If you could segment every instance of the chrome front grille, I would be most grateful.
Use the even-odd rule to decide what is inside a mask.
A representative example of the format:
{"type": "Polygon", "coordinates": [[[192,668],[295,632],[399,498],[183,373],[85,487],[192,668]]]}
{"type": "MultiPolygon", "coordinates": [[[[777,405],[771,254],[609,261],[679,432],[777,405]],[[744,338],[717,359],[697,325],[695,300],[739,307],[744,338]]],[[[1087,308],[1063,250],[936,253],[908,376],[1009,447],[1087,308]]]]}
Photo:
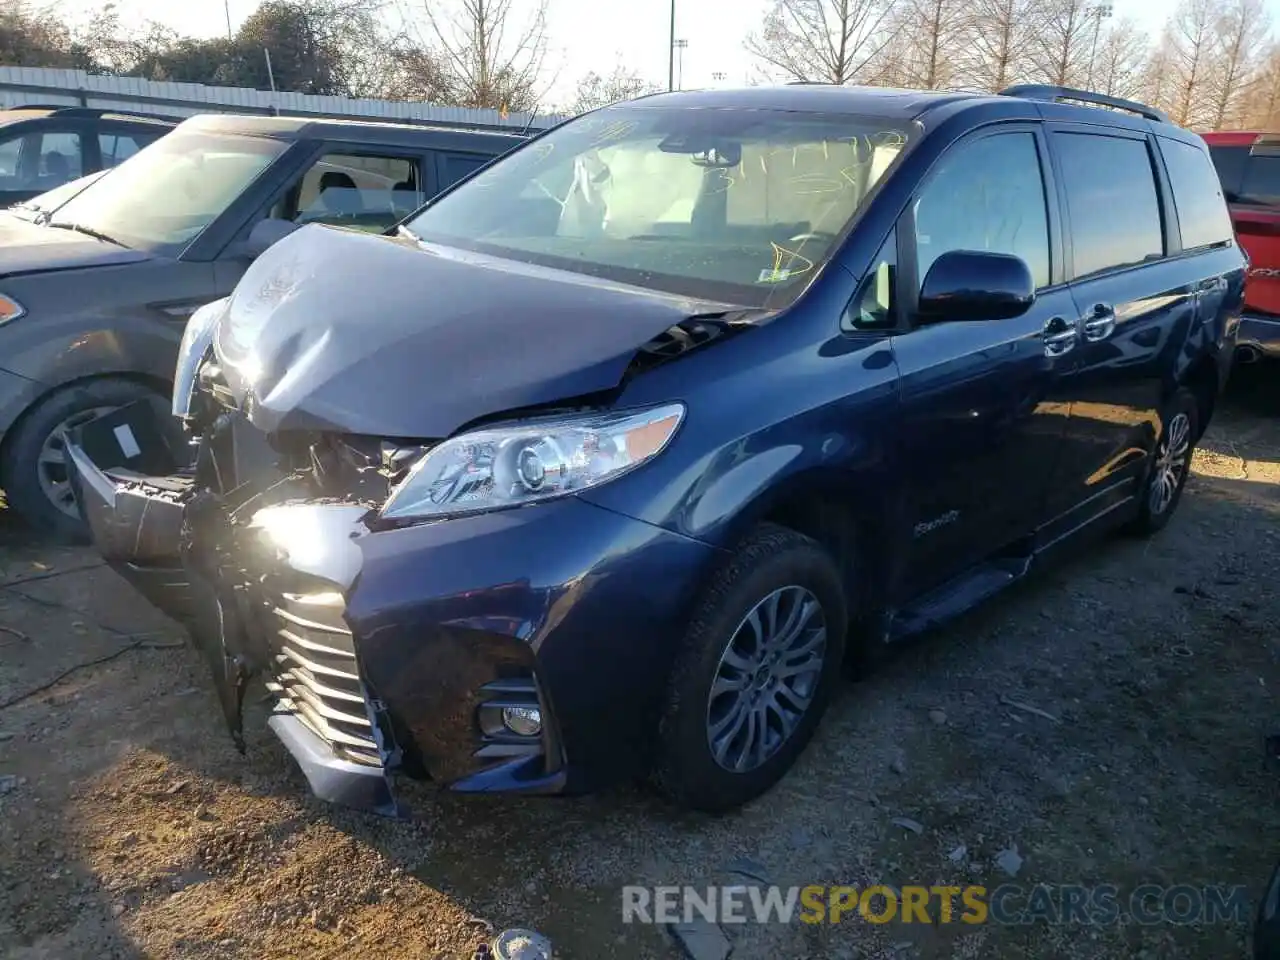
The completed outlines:
{"type": "Polygon", "coordinates": [[[357,666],[351,633],[343,619],[343,598],[338,592],[279,593],[271,611],[277,626],[273,644],[275,678],[267,682],[268,689],[277,694],[281,707],[291,712],[313,732],[331,745],[337,755],[354,762],[375,766],[382,764],[357,666]]]}

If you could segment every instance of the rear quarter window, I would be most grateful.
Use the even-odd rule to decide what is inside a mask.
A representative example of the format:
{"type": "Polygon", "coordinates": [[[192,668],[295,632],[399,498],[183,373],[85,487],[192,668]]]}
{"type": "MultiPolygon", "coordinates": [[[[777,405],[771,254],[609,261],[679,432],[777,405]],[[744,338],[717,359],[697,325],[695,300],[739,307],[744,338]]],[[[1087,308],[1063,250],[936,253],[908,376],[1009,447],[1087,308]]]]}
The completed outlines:
{"type": "Polygon", "coordinates": [[[1183,249],[1191,249],[1229,241],[1234,234],[1223,194],[1222,186],[1214,166],[1204,151],[1183,142],[1160,137],[1161,151],[1164,157],[1178,218],[1183,249]]]}

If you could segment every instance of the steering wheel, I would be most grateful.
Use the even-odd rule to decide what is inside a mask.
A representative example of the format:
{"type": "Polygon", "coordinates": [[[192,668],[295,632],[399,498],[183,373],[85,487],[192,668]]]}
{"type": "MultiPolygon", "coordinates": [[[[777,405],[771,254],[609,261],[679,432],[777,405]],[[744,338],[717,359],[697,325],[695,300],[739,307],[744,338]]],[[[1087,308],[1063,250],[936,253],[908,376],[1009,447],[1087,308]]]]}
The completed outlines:
{"type": "Polygon", "coordinates": [[[824,241],[831,242],[835,240],[835,234],[824,232],[804,232],[788,238],[788,243],[802,243],[811,240],[824,241]]]}

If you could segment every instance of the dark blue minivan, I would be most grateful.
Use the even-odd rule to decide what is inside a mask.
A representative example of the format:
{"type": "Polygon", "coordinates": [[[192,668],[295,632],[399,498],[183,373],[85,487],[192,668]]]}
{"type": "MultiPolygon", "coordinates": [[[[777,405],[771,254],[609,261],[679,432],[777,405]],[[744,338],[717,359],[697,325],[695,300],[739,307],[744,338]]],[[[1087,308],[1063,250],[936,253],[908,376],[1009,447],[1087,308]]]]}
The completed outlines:
{"type": "Polygon", "coordinates": [[[1173,514],[1231,363],[1245,268],[1206,145],[1152,108],[1081,91],[1029,86],[990,96],[796,84],[790,87],[657,95],[591,113],[555,128],[475,173],[382,236],[311,225],[280,241],[252,265],[231,296],[198,310],[185,331],[171,411],[143,402],[93,421],[69,445],[77,494],[101,553],[156,604],[183,622],[209,663],[236,739],[246,685],[259,676],[276,695],[271,723],[323,798],[395,812],[389,774],[404,773],[463,791],[571,792],[642,771],[679,803],[713,812],[744,804],[779,780],[808,742],[846,667],[950,617],[1023,577],[1058,546],[1096,530],[1154,534],[1173,514]]]}

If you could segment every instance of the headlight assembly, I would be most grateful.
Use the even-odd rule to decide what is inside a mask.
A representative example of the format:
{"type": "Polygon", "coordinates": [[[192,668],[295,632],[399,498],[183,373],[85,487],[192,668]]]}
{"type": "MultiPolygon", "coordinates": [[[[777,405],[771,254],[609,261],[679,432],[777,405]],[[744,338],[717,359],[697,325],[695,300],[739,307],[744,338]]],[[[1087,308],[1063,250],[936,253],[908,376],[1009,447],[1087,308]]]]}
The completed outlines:
{"type": "Polygon", "coordinates": [[[549,499],[580,491],[613,479],[662,452],[683,419],[684,405],[673,403],[651,408],[580,417],[514,423],[459,435],[434,448],[414,466],[383,507],[380,515],[389,519],[429,519],[496,509],[549,499]]]}
{"type": "Polygon", "coordinates": [[[0,294],[0,324],[2,324],[18,319],[26,314],[26,310],[24,306],[12,298],[6,295],[0,294]]]}

